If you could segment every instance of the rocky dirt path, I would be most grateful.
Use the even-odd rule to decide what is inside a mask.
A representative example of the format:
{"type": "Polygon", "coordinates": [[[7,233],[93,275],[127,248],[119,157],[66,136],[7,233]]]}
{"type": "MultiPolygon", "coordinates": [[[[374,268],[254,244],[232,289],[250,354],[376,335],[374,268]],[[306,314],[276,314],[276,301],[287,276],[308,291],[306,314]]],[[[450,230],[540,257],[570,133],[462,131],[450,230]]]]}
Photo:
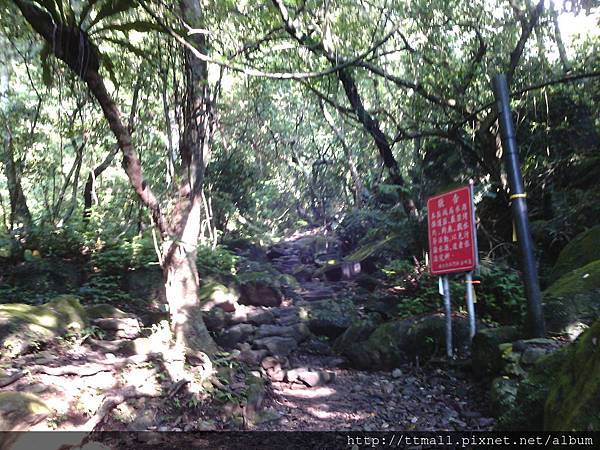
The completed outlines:
{"type": "MultiPolygon", "coordinates": [[[[362,372],[345,367],[346,361],[333,353],[328,341],[311,338],[303,341],[299,346],[291,351],[265,358],[261,365],[270,377],[271,392],[264,404],[274,418],[256,426],[256,430],[350,430],[381,431],[397,429],[426,431],[431,430],[490,430],[494,422],[486,409],[484,387],[471,379],[469,373],[441,362],[437,367],[432,363],[422,368],[406,365],[397,368],[391,372],[362,372]]],[[[281,272],[298,278],[299,286],[292,295],[293,299],[284,301],[280,307],[273,308],[276,326],[288,327],[299,323],[302,310],[316,303],[335,302],[354,288],[352,282],[309,278],[304,275],[302,268],[314,255],[307,254],[308,243],[314,236],[298,235],[272,249],[272,263],[281,272]]]]}

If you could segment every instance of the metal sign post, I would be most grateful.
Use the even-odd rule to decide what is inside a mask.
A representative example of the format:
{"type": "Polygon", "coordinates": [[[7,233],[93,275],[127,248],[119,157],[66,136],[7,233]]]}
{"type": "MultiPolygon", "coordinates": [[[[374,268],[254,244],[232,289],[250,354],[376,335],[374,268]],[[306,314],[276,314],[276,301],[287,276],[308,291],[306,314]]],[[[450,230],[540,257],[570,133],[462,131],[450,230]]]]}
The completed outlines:
{"type": "Polygon", "coordinates": [[[452,327],[451,304],[451,299],[448,278],[447,274],[442,277],[443,290],[444,294],[444,301],[446,333],[446,353],[448,358],[452,358],[453,354],[452,335],[452,327]]]}
{"type": "Polygon", "coordinates": [[[534,337],[543,337],[545,333],[544,319],[541,301],[541,295],[534,252],[534,244],[531,236],[527,211],[526,197],[520,168],[518,151],[515,132],[509,102],[509,92],[505,74],[499,74],[493,78],[493,89],[497,104],[498,116],[500,127],[502,144],[505,156],[506,169],[511,193],[510,197],[522,264],[522,268],[528,307],[529,318],[531,333],[534,337]]]}
{"type": "Polygon", "coordinates": [[[431,257],[429,258],[431,273],[435,275],[440,275],[440,292],[443,296],[446,321],[446,353],[449,358],[453,357],[451,300],[448,277],[446,274],[467,271],[467,305],[469,314],[471,337],[475,334],[475,320],[474,299],[472,281],[472,271],[477,265],[477,246],[473,194],[473,183],[429,198],[427,203],[428,209],[428,232],[431,257]]]}
{"type": "MultiPolygon", "coordinates": [[[[467,308],[469,319],[469,324],[470,338],[472,339],[476,332],[476,320],[474,302],[473,272],[470,271],[465,274],[467,308]]],[[[472,223],[474,239],[475,255],[476,262],[474,267],[478,267],[478,257],[476,233],[476,222],[474,196],[474,184],[472,179],[469,183],[471,197],[472,213],[473,214],[472,223]]]]}
{"type": "Polygon", "coordinates": [[[469,319],[469,328],[470,332],[469,334],[471,339],[473,338],[476,332],[476,321],[474,303],[474,290],[473,285],[472,272],[470,271],[465,274],[466,286],[466,290],[467,308],[469,319]]]}

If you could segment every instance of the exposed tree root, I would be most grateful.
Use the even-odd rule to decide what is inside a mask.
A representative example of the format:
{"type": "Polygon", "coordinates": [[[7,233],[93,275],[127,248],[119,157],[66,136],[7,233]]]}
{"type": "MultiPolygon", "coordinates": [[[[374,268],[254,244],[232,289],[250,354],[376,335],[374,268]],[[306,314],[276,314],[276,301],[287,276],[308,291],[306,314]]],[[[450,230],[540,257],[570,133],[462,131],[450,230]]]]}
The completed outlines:
{"type": "Polygon", "coordinates": [[[82,377],[94,375],[101,372],[110,371],[121,368],[129,364],[137,364],[148,361],[149,356],[145,355],[137,355],[132,357],[122,358],[117,358],[110,360],[89,359],[89,364],[83,365],[70,365],[59,367],[33,366],[29,371],[33,374],[40,373],[55,376],[73,375],[82,377]]]}
{"type": "Polygon", "coordinates": [[[107,396],[98,410],[88,421],[79,428],[82,431],[94,431],[97,426],[101,424],[112,410],[121,404],[129,400],[145,397],[154,398],[163,396],[163,393],[146,393],[138,391],[136,387],[132,386],[128,386],[117,393],[107,396]]]}

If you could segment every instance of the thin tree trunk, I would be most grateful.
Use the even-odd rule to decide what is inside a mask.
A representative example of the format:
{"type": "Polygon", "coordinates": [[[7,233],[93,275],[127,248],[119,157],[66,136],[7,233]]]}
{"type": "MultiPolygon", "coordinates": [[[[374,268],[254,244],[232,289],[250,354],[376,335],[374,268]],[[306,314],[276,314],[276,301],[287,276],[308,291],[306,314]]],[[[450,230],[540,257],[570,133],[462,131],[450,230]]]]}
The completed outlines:
{"type": "MultiPolygon", "coordinates": [[[[32,222],[32,217],[28,207],[22,187],[20,173],[16,166],[14,155],[12,136],[10,136],[10,131],[7,130],[7,134],[4,147],[3,160],[9,193],[10,209],[10,225],[11,229],[17,226],[22,226],[27,229],[31,228],[32,222]]],[[[5,125],[8,129],[8,124],[5,125]]]]}
{"type": "Polygon", "coordinates": [[[355,204],[359,209],[362,205],[362,194],[365,189],[357,169],[351,150],[347,145],[341,132],[337,127],[333,118],[321,100],[319,103],[325,119],[339,141],[342,147],[354,185],[354,190],[355,204]]]}
{"type": "MultiPolygon", "coordinates": [[[[91,214],[92,202],[92,195],[95,189],[96,181],[100,176],[112,163],[115,157],[120,151],[118,144],[105,158],[102,163],[95,167],[89,174],[85,185],[83,194],[84,200],[84,210],[83,214],[84,222],[88,222],[91,214]]],[[[139,97],[139,92],[141,85],[143,71],[140,71],[138,75],[134,89],[132,103],[128,123],[128,129],[131,134],[133,132],[135,116],[137,111],[137,105],[139,97]]]]}
{"type": "MultiPolygon", "coordinates": [[[[11,230],[17,224],[23,225],[27,229],[31,227],[32,219],[21,184],[20,172],[15,161],[14,152],[14,146],[11,129],[7,120],[2,129],[4,151],[2,154],[2,159],[9,192],[10,214],[10,226],[11,230]]],[[[10,56],[6,47],[3,52],[7,62],[0,64],[0,111],[4,120],[5,115],[6,103],[8,102],[10,87],[10,56]]]]}
{"type": "Polygon", "coordinates": [[[84,221],[88,223],[91,213],[93,193],[95,187],[96,179],[109,167],[120,149],[116,146],[105,158],[100,165],[96,166],[89,174],[85,185],[83,194],[84,200],[84,211],[83,213],[84,221]]]}
{"type": "MultiPolygon", "coordinates": [[[[208,154],[208,144],[210,136],[210,98],[208,84],[208,68],[206,62],[196,59],[187,48],[185,51],[187,83],[187,102],[184,109],[184,130],[180,146],[180,151],[185,177],[179,192],[180,197],[176,205],[170,223],[175,239],[169,243],[163,259],[163,269],[166,291],[171,317],[171,324],[177,347],[190,352],[203,352],[211,355],[215,353],[217,348],[203,322],[198,298],[199,280],[196,261],[198,241],[201,229],[202,191],[204,177],[205,159],[208,154]]],[[[191,0],[180,0],[181,12],[187,23],[197,28],[202,22],[203,16],[200,4],[191,0]]],[[[192,35],[192,41],[195,47],[202,52],[206,51],[206,39],[204,35],[192,35]]]]}
{"type": "Polygon", "coordinates": [[[554,39],[556,43],[559,53],[560,60],[565,73],[569,72],[570,68],[570,65],[560,30],[558,19],[558,13],[555,7],[553,0],[550,0],[549,5],[550,9],[550,13],[553,23],[554,39]]]}
{"type": "Polygon", "coordinates": [[[80,172],[83,160],[83,150],[85,143],[83,143],[79,149],[79,151],[75,173],[72,185],[72,190],[70,202],[68,207],[62,219],[63,223],[66,223],[70,218],[75,210],[77,206],[77,195],[79,183],[80,172]]]}

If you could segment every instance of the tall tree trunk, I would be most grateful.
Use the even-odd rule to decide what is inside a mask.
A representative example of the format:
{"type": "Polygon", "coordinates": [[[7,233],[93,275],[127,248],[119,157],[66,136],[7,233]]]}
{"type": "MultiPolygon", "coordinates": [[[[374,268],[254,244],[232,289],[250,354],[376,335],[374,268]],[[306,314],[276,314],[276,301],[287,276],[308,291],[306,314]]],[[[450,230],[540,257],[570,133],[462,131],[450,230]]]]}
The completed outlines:
{"type": "MultiPolygon", "coordinates": [[[[196,244],[199,231],[200,197],[202,180],[197,169],[199,164],[197,152],[192,151],[188,160],[190,172],[189,184],[180,191],[180,198],[172,217],[171,225],[164,215],[157,198],[144,178],[140,161],[131,141],[131,133],[122,121],[120,110],[108,92],[99,71],[99,58],[87,37],[81,30],[54,25],[50,15],[31,3],[20,0],[14,0],[26,19],[39,34],[51,44],[55,56],[62,60],[81,78],[85,81],[90,91],[98,102],[123,154],[123,167],[133,188],[144,205],[148,208],[165,244],[162,258],[166,292],[171,314],[171,326],[176,339],[176,350],[197,356],[198,352],[212,353],[217,349],[205,326],[198,307],[198,280],[195,259],[196,244]],[[84,43],[77,48],[69,47],[66,43],[80,40],[84,43]]],[[[173,359],[179,359],[184,364],[176,351],[173,359]]]]}
{"type": "MultiPolygon", "coordinates": [[[[202,189],[211,131],[210,117],[211,111],[207,63],[194,57],[189,49],[185,49],[186,88],[187,100],[184,110],[184,130],[180,145],[180,155],[185,176],[180,191],[180,197],[173,214],[170,225],[175,238],[168,246],[163,262],[163,270],[166,286],[167,297],[171,314],[171,322],[177,345],[192,352],[204,352],[212,355],[217,349],[202,320],[198,294],[199,284],[199,277],[196,264],[198,240],[200,235],[202,218],[202,189]]],[[[182,16],[192,28],[202,28],[203,14],[200,3],[192,0],[181,0],[179,4],[182,16]]],[[[206,52],[207,43],[204,34],[194,34],[191,39],[194,46],[202,52],[206,52]]]]}

